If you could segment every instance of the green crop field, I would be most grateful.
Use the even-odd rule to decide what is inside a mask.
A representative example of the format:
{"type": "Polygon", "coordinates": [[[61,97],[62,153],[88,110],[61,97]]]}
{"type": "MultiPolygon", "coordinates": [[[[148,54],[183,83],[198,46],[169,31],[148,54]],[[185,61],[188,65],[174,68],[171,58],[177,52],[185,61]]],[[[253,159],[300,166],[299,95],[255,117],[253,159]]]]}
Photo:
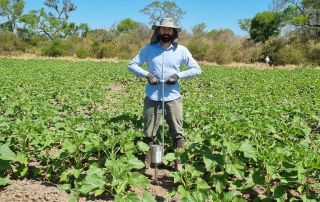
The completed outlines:
{"type": "MultiPolygon", "coordinates": [[[[127,71],[127,63],[81,61],[0,59],[0,188],[10,183],[10,179],[30,178],[53,182],[60,188],[72,193],[70,200],[75,200],[80,196],[93,196],[108,195],[116,201],[156,201],[147,191],[141,195],[129,191],[130,187],[150,187],[150,180],[142,172],[144,165],[141,158],[148,148],[142,141],[143,133],[143,119],[142,114],[145,79],[139,79],[127,71]]],[[[179,172],[171,172],[171,179],[177,184],[169,195],[179,194],[181,201],[251,201],[255,200],[280,201],[320,201],[320,71],[309,68],[300,68],[292,70],[279,69],[227,68],[204,66],[202,76],[189,80],[181,81],[182,93],[184,97],[184,125],[187,142],[185,151],[173,151],[170,139],[166,139],[166,146],[164,162],[168,167],[175,158],[180,158],[184,164],[183,170],[179,172]]]]}

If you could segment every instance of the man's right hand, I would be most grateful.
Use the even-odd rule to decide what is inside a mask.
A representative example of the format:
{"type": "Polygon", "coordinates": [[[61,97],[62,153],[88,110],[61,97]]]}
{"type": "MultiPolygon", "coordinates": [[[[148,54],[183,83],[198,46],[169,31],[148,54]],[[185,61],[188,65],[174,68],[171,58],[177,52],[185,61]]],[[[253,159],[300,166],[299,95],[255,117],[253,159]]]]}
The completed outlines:
{"type": "Polygon", "coordinates": [[[160,80],[152,74],[150,72],[146,77],[150,85],[158,85],[160,82],[160,80]]]}

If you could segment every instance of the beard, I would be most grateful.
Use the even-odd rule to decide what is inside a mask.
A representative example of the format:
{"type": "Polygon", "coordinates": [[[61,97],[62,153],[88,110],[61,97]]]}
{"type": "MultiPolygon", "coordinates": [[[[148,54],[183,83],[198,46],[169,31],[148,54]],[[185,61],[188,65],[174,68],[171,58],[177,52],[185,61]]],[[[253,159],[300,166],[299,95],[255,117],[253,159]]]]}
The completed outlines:
{"type": "Polygon", "coordinates": [[[164,35],[160,35],[159,38],[162,42],[167,43],[168,42],[172,42],[172,36],[171,36],[167,34],[162,34],[164,35]]]}

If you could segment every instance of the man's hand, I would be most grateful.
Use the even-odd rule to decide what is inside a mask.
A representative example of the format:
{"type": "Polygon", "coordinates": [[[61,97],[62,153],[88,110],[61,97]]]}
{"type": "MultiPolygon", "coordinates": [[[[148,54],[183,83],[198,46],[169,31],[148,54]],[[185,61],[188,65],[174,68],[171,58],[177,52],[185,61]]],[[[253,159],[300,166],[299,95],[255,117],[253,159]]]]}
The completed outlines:
{"type": "Polygon", "coordinates": [[[158,85],[160,82],[160,80],[152,74],[150,72],[146,77],[150,85],[158,85]]]}
{"type": "Polygon", "coordinates": [[[166,80],[166,84],[169,85],[173,85],[177,83],[175,82],[177,82],[179,78],[177,74],[174,74],[170,76],[169,79],[166,80]]]}

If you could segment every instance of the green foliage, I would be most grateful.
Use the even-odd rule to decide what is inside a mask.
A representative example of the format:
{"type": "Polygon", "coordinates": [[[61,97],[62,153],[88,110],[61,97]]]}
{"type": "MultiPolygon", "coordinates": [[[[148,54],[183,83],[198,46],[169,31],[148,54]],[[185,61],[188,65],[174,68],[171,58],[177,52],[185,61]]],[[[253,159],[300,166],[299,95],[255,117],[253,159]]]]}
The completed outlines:
{"type": "Polygon", "coordinates": [[[206,27],[207,27],[205,23],[200,23],[198,24],[197,24],[192,27],[192,31],[193,35],[201,35],[205,33],[206,33],[206,27]]]}
{"type": "Polygon", "coordinates": [[[257,62],[261,62],[264,57],[263,50],[264,47],[262,46],[267,46],[267,44],[257,43],[256,43],[251,40],[244,40],[241,45],[237,55],[238,59],[238,61],[244,63],[248,64],[257,62]]]}
{"type": "Polygon", "coordinates": [[[117,30],[120,32],[126,32],[136,29],[139,25],[139,23],[135,21],[130,18],[125,18],[127,19],[124,19],[117,24],[117,30]]]}
{"type": "MultiPolygon", "coordinates": [[[[138,171],[145,166],[136,156],[147,149],[141,141],[143,125],[141,113],[141,101],[144,97],[143,82],[130,76],[127,70],[127,62],[112,63],[104,62],[76,62],[53,60],[23,60],[1,59],[0,64],[0,117],[0,186],[9,183],[7,176],[32,177],[58,183],[60,187],[73,193],[73,200],[82,195],[94,198],[102,194],[110,196],[116,201],[154,201],[153,197],[147,193],[140,195],[130,192],[130,187],[148,189],[150,181],[138,171]],[[36,168],[27,166],[32,162],[41,162],[41,167],[36,168]],[[127,82],[129,78],[130,87],[127,82]]],[[[180,184],[169,195],[179,194],[181,201],[243,201],[242,195],[250,193],[257,200],[263,200],[255,191],[260,186],[264,196],[271,200],[290,200],[288,195],[293,189],[297,195],[297,200],[312,199],[319,202],[319,185],[318,181],[320,160],[316,151],[320,150],[319,138],[320,107],[319,70],[308,68],[301,68],[292,70],[276,69],[259,70],[244,68],[223,68],[203,66],[203,75],[192,80],[181,81],[182,90],[186,88],[184,101],[186,141],[186,150],[167,154],[166,161],[171,161],[177,156],[183,164],[183,171],[170,173],[175,181],[180,184]]],[[[169,141],[164,145],[170,150],[169,141]]]]}
{"type": "Polygon", "coordinates": [[[248,18],[246,19],[242,19],[238,20],[238,23],[241,29],[244,31],[250,32],[251,24],[252,19],[248,18]]]}
{"type": "Polygon", "coordinates": [[[68,54],[68,47],[64,41],[60,40],[54,40],[47,45],[49,46],[44,47],[42,51],[42,55],[46,56],[55,57],[64,56],[68,54]]]}
{"type": "Polygon", "coordinates": [[[196,34],[190,41],[187,46],[195,59],[202,61],[215,62],[219,64],[226,64],[230,63],[238,58],[239,51],[241,45],[240,40],[237,39],[234,34],[231,30],[226,29],[224,30],[212,30],[212,31],[200,36],[196,34]]]}
{"type": "Polygon", "coordinates": [[[173,18],[176,24],[180,24],[182,17],[187,13],[181,9],[175,2],[165,1],[162,2],[158,1],[153,1],[145,7],[139,11],[149,17],[149,23],[150,25],[159,23],[162,18],[167,17],[173,18]]]}
{"type": "Polygon", "coordinates": [[[109,49],[111,53],[111,49],[112,50],[110,46],[108,44],[104,44],[98,41],[95,41],[92,45],[91,49],[92,53],[95,58],[100,59],[108,57],[112,58],[111,57],[113,56],[109,53],[109,49]],[[108,48],[110,47],[110,49],[108,48]]]}
{"type": "Polygon", "coordinates": [[[52,40],[59,38],[66,38],[70,36],[85,36],[89,30],[89,26],[84,23],[77,25],[73,22],[69,22],[69,18],[70,12],[76,10],[76,6],[69,0],[64,0],[61,2],[57,0],[46,0],[45,4],[51,12],[47,12],[46,9],[42,8],[39,10],[32,10],[27,14],[22,15],[20,19],[25,25],[26,29],[35,34],[43,36],[52,40]]]}
{"type": "Polygon", "coordinates": [[[91,55],[90,54],[89,51],[83,48],[80,48],[76,50],[76,55],[77,57],[82,59],[87,58],[91,55]]]}
{"type": "Polygon", "coordinates": [[[2,31],[4,32],[0,32],[0,53],[4,53],[21,52],[19,51],[23,52],[26,50],[27,44],[24,43],[21,38],[20,38],[15,34],[11,32],[7,31],[2,31]]]}
{"type": "Polygon", "coordinates": [[[306,55],[306,49],[305,45],[299,42],[297,42],[295,43],[287,44],[283,46],[279,49],[277,54],[276,57],[275,64],[293,64],[298,65],[305,64],[307,60],[306,55]]]}
{"type": "Polygon", "coordinates": [[[198,60],[204,60],[208,49],[209,45],[200,39],[193,39],[193,40],[189,42],[188,46],[187,46],[189,50],[192,54],[195,59],[198,60]]]}
{"type": "Polygon", "coordinates": [[[317,43],[313,41],[310,41],[308,45],[307,56],[309,60],[310,63],[316,65],[320,66],[320,56],[319,58],[320,52],[320,44],[319,42],[317,43]]]}
{"type": "Polygon", "coordinates": [[[310,40],[319,40],[320,38],[319,32],[320,30],[320,20],[318,16],[319,16],[320,10],[320,5],[319,1],[315,0],[287,1],[284,1],[286,6],[285,7],[282,11],[283,16],[284,20],[285,21],[283,22],[292,27],[294,27],[294,31],[300,35],[300,38],[304,39],[305,41],[310,40]]]}
{"type": "MultiPolygon", "coordinates": [[[[263,52],[263,53],[259,59],[261,61],[263,61],[266,55],[270,55],[269,56],[271,59],[271,63],[273,64],[277,64],[277,62],[275,61],[280,61],[281,59],[282,58],[277,59],[278,57],[278,55],[277,55],[279,51],[285,44],[285,43],[281,38],[275,37],[271,37],[264,43],[263,52]]],[[[280,64],[279,62],[278,64],[280,64]]]]}
{"type": "Polygon", "coordinates": [[[24,9],[25,3],[25,1],[23,0],[0,0],[0,17],[4,17],[5,21],[4,23],[0,24],[0,29],[5,30],[7,30],[13,32],[16,30],[17,24],[21,15],[22,15],[24,9]]]}
{"type": "Polygon", "coordinates": [[[269,37],[273,36],[277,36],[280,32],[281,23],[281,14],[280,14],[276,12],[263,12],[255,15],[253,19],[251,20],[250,35],[251,39],[252,39],[256,42],[263,42],[267,41],[269,37]]]}

